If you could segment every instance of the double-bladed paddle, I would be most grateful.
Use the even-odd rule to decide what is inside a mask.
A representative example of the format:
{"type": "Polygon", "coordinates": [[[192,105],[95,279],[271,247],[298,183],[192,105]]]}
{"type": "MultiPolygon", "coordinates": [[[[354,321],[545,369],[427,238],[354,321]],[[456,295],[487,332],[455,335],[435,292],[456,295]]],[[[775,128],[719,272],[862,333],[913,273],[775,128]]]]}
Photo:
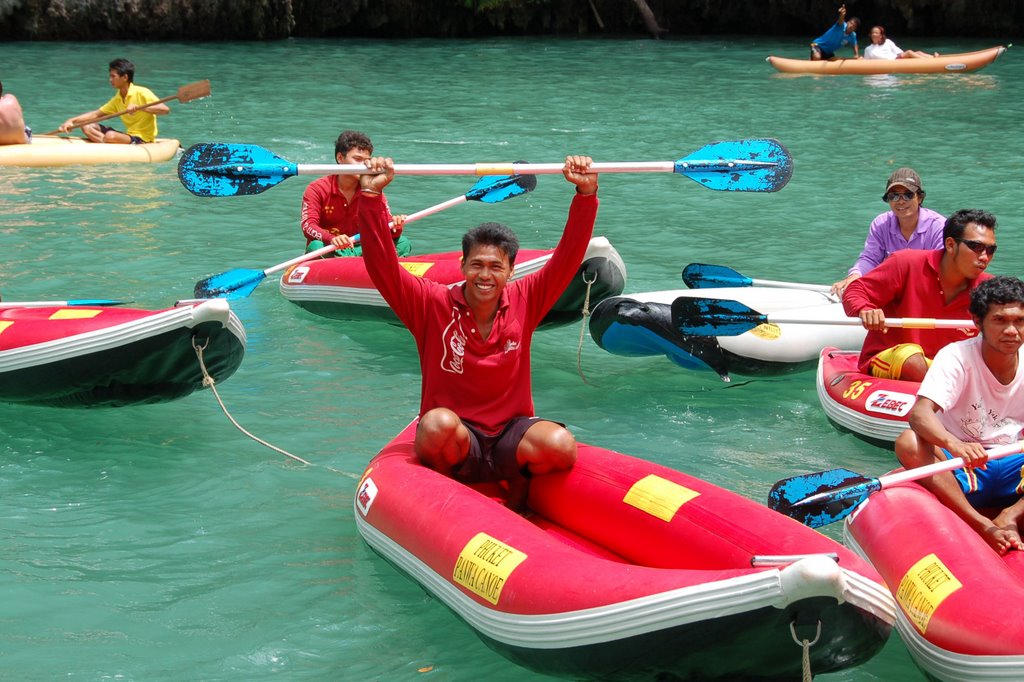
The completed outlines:
{"type": "MultiPolygon", "coordinates": [[[[862,321],[857,317],[822,319],[811,316],[801,317],[790,314],[782,316],[761,313],[738,301],[725,299],[678,297],[672,303],[672,324],[684,334],[699,336],[737,336],[766,323],[779,324],[805,324],[851,326],[862,326],[862,321]]],[[[976,326],[972,320],[949,320],[929,318],[888,318],[884,321],[887,327],[896,327],[926,329],[972,329],[976,326]]]]}
{"type": "MultiPolygon", "coordinates": [[[[917,480],[939,473],[961,468],[965,465],[963,458],[956,457],[945,461],[873,478],[844,469],[836,469],[791,477],[778,481],[771,489],[768,495],[768,507],[798,520],[809,527],[816,528],[841,520],[850,514],[854,508],[875,492],[905,482],[917,480]]],[[[1024,440],[988,450],[988,459],[992,460],[1019,453],[1024,451],[1024,440]]]]}
{"type": "Polygon", "coordinates": [[[124,301],[104,299],[72,299],[74,300],[58,301],[0,301],[0,308],[29,307],[101,307],[125,305],[131,301],[124,301]]]}
{"type": "MultiPolygon", "coordinates": [[[[258,194],[290,177],[298,175],[364,174],[368,171],[362,164],[295,164],[257,145],[226,143],[202,143],[191,146],[181,157],[178,168],[179,179],[188,190],[197,196],[214,197],[258,194]]],[[[769,192],[778,190],[785,186],[792,174],[792,159],[788,151],[775,139],[748,139],[712,143],[677,161],[651,162],[594,162],[591,167],[592,172],[672,172],[682,174],[707,187],[714,190],[769,192]]],[[[553,174],[562,172],[564,163],[529,164],[521,163],[479,163],[475,164],[395,164],[394,173],[413,175],[474,175],[553,174]]]]}
{"type": "MultiPolygon", "coordinates": [[[[211,94],[210,80],[203,80],[179,87],[176,94],[155,101],[138,108],[140,111],[175,99],[182,103],[186,103],[196,99],[204,98],[211,94]]],[[[70,130],[124,115],[127,111],[122,111],[101,116],[76,124],[69,129],[70,130]]],[[[65,132],[58,129],[42,134],[49,136],[65,132]]]]}
{"type": "Polygon", "coordinates": [[[690,289],[729,287],[748,287],[753,286],[796,289],[824,292],[829,293],[831,288],[827,285],[808,284],[750,278],[729,267],[719,265],[692,263],[684,267],[682,274],[683,281],[690,289]]]}
{"type": "MultiPolygon", "coordinates": [[[[198,298],[225,297],[229,299],[236,299],[246,297],[270,274],[283,270],[295,264],[323,256],[336,250],[335,245],[327,245],[321,248],[263,270],[235,269],[209,277],[196,283],[193,294],[198,298]]],[[[406,219],[406,223],[412,222],[468,201],[478,201],[490,204],[497,203],[532,191],[536,185],[536,177],[532,175],[514,175],[510,176],[487,176],[480,179],[464,194],[410,215],[406,219]]]]}

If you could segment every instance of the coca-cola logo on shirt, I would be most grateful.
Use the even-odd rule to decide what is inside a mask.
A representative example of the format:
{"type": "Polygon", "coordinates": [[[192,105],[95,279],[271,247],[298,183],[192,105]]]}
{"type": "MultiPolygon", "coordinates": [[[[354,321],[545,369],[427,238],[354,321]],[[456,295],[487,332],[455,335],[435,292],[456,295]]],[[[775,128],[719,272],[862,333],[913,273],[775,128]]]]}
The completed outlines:
{"type": "Polygon", "coordinates": [[[442,335],[444,352],[441,361],[441,370],[456,374],[463,374],[464,366],[465,347],[468,337],[461,328],[458,308],[452,308],[452,321],[444,330],[442,335]]]}

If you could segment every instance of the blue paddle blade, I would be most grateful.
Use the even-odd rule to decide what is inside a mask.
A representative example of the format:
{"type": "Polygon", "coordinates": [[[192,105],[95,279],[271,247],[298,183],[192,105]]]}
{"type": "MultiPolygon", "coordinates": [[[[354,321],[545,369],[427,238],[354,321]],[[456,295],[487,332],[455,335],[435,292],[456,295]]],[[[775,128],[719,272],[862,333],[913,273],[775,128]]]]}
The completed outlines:
{"type": "Polygon", "coordinates": [[[468,200],[480,201],[484,203],[493,204],[530,192],[536,187],[537,180],[535,175],[518,175],[492,176],[483,176],[475,183],[465,195],[468,200]]]}
{"type": "Polygon", "coordinates": [[[682,334],[698,336],[737,336],[768,321],[767,316],[758,313],[747,306],[736,301],[725,299],[695,298],[680,296],[672,302],[672,316],[673,324],[682,334]]]}
{"type": "Polygon", "coordinates": [[[792,157],[784,146],[775,139],[747,139],[712,143],[677,161],[674,169],[676,173],[682,174],[710,189],[728,191],[772,192],[780,190],[788,183],[793,171],[792,157]]]}
{"type": "Polygon", "coordinates": [[[726,287],[748,287],[753,285],[753,279],[743,275],[732,269],[724,266],[695,263],[691,263],[684,267],[682,274],[682,279],[687,286],[692,289],[726,287]]]}
{"type": "Polygon", "coordinates": [[[260,193],[297,174],[297,165],[286,160],[257,145],[224,143],[202,143],[191,146],[182,156],[178,165],[178,176],[183,186],[196,196],[213,197],[251,195],[260,193]]]}
{"type": "Polygon", "coordinates": [[[206,278],[195,285],[194,294],[196,298],[213,298],[222,297],[232,299],[247,297],[266,276],[265,271],[248,269],[235,269],[206,278]]]}
{"type": "Polygon", "coordinates": [[[858,505],[871,494],[881,489],[880,481],[845,469],[834,469],[826,471],[779,480],[770,490],[768,496],[768,506],[772,509],[791,517],[812,528],[817,528],[844,519],[858,505]],[[815,500],[808,503],[807,498],[818,496],[815,500]]]}

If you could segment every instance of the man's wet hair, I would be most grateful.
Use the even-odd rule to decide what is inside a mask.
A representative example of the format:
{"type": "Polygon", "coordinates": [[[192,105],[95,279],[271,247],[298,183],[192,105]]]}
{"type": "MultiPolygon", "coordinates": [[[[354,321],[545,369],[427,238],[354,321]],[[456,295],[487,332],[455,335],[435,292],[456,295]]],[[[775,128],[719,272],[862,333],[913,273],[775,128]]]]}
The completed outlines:
{"type": "Polygon", "coordinates": [[[470,252],[474,246],[481,245],[495,246],[503,252],[508,258],[510,265],[514,265],[519,248],[519,241],[514,232],[506,225],[495,222],[485,222],[471,229],[464,235],[462,240],[463,260],[468,260],[470,252]]]}
{"type": "Polygon", "coordinates": [[[969,310],[973,317],[982,320],[988,314],[991,305],[1001,305],[1013,303],[1018,303],[1024,306],[1024,282],[1015,277],[999,275],[987,280],[978,285],[971,293],[970,297],[969,310]]]}
{"type": "Polygon", "coordinates": [[[978,209],[960,209],[952,214],[946,221],[944,228],[943,239],[952,238],[956,240],[962,239],[966,226],[970,223],[975,223],[986,227],[994,231],[996,228],[996,219],[994,215],[986,211],[978,209]]]}
{"type": "Polygon", "coordinates": [[[372,154],[374,147],[369,137],[365,134],[361,132],[353,130],[345,130],[338,137],[335,144],[335,155],[346,155],[351,149],[363,149],[372,154]]]}
{"type": "Polygon", "coordinates": [[[108,68],[122,76],[127,76],[129,82],[134,83],[135,65],[130,61],[123,58],[118,58],[111,61],[108,68]]]}

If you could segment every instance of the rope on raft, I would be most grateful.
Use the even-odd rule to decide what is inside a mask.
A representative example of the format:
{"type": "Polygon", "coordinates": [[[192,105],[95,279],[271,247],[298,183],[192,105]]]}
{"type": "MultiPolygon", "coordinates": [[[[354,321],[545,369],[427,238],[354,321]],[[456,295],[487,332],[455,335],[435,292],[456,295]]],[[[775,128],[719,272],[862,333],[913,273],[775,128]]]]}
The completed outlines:
{"type": "MultiPolygon", "coordinates": [[[[241,426],[229,412],[220,396],[215,384],[215,379],[209,374],[202,354],[209,342],[208,337],[201,347],[197,344],[196,336],[192,337],[192,345],[196,353],[203,378],[203,387],[209,387],[225,415],[234,426],[245,435],[256,442],[298,462],[308,466],[318,466],[298,456],[288,452],[256,436],[241,426]]],[[[359,481],[360,476],[352,473],[339,470],[332,467],[323,467],[359,481]]]]}
{"type": "Polygon", "coordinates": [[[794,622],[790,622],[790,630],[793,641],[802,648],[802,678],[803,682],[812,682],[813,677],[810,664],[810,647],[819,641],[821,634],[821,621],[817,621],[817,631],[814,640],[810,641],[798,638],[794,626],[794,622]]]}
{"type": "Polygon", "coordinates": [[[592,279],[588,279],[586,269],[582,274],[582,279],[587,286],[582,311],[581,325],[577,353],[577,367],[579,375],[585,384],[591,383],[586,378],[583,372],[581,364],[582,347],[584,340],[584,336],[587,325],[588,319],[591,314],[589,306],[592,285],[596,282],[598,275],[596,271],[592,275],[592,279]]]}

